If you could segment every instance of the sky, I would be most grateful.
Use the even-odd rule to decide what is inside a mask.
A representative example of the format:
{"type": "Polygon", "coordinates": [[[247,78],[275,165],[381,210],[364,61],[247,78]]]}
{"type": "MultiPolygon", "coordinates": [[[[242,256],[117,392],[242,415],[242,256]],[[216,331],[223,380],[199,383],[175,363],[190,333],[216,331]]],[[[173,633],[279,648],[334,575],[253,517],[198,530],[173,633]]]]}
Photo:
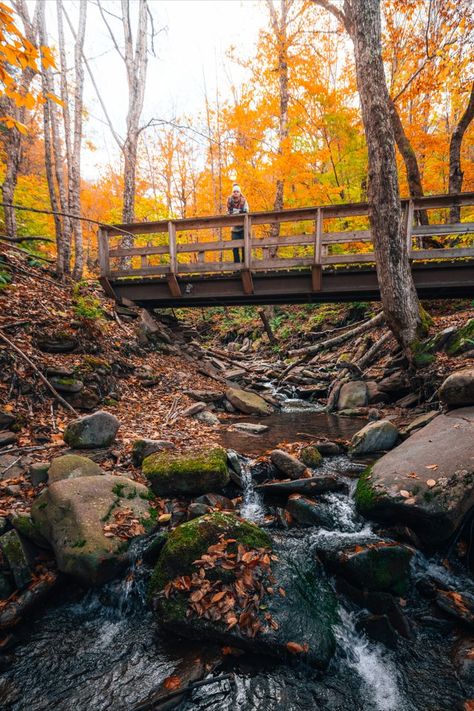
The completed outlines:
{"type": "MultiPolygon", "coordinates": [[[[217,86],[222,99],[229,97],[231,84],[238,86],[246,77],[245,69],[225,57],[229,47],[235,45],[241,58],[251,55],[255,46],[259,30],[268,22],[265,0],[148,0],[157,32],[154,42],[156,56],[149,55],[144,111],[141,122],[146,123],[151,117],[169,120],[183,114],[195,116],[204,108],[204,98],[206,89],[211,102],[215,99],[217,86]]],[[[118,134],[123,136],[128,99],[128,90],[124,64],[116,51],[94,0],[88,0],[85,52],[118,134]]],[[[82,156],[83,177],[96,180],[97,174],[111,165],[118,166],[119,154],[86,70],[85,75],[84,102],[88,115],[85,132],[96,149],[91,151],[86,144],[82,156]]],[[[56,45],[56,0],[48,0],[47,9],[48,36],[52,47],[56,45]]],[[[64,5],[72,22],[76,25],[79,3],[75,0],[64,0],[64,5]]],[[[102,0],[104,9],[117,15],[121,15],[120,2],[116,0],[102,0]]],[[[108,14],[111,26],[121,44],[123,35],[121,23],[108,14]]],[[[132,19],[136,19],[137,1],[130,0],[132,19]]],[[[72,36],[68,30],[67,36],[72,47],[72,36]]]]}

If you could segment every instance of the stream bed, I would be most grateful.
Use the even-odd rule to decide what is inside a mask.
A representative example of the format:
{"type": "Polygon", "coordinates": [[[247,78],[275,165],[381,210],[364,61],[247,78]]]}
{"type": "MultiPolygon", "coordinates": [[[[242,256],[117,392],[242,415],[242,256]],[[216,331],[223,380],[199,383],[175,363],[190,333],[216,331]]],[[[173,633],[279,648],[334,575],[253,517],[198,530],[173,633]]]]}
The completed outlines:
{"type": "MultiPolygon", "coordinates": [[[[161,634],[146,601],[146,589],[150,570],[137,562],[124,578],[95,591],[85,592],[71,582],[59,589],[47,605],[17,631],[18,643],[3,658],[0,685],[0,708],[10,711],[39,711],[54,709],[65,711],[130,711],[172,674],[182,661],[204,652],[207,643],[192,643],[161,634]]],[[[452,650],[457,640],[458,627],[446,617],[433,616],[431,604],[414,591],[405,610],[412,632],[410,640],[399,636],[395,650],[367,638],[357,625],[362,611],[347,599],[339,595],[339,621],[335,630],[337,645],[336,653],[326,672],[319,672],[296,659],[290,665],[246,653],[238,658],[227,656],[218,673],[233,671],[235,684],[224,681],[193,690],[180,705],[181,711],[319,711],[461,711],[465,700],[474,696],[458,676],[452,662],[452,650]]],[[[311,552],[328,538],[345,544],[375,538],[371,525],[357,514],[353,501],[354,477],[347,476],[349,494],[335,493],[324,495],[324,505],[332,515],[335,525],[332,531],[313,527],[270,530],[271,535],[291,552],[302,548],[311,552]]],[[[474,593],[473,581],[460,570],[448,572],[439,557],[427,558],[418,552],[412,561],[412,577],[414,582],[430,573],[438,577],[447,576],[458,588],[474,593]]],[[[244,468],[245,487],[241,515],[254,522],[261,524],[268,509],[253,487],[251,460],[244,468]]],[[[362,423],[335,417],[324,429],[323,418],[328,424],[328,416],[312,411],[311,422],[319,422],[318,436],[349,437],[362,423]]],[[[323,467],[329,472],[352,474],[358,466],[343,456],[325,459],[323,467]]],[[[310,426],[308,412],[303,410],[303,422],[293,410],[291,417],[301,433],[307,431],[310,426]]],[[[243,449],[233,438],[226,445],[249,454],[259,453],[243,449]]],[[[283,424],[279,437],[291,440],[293,433],[283,424]]]]}

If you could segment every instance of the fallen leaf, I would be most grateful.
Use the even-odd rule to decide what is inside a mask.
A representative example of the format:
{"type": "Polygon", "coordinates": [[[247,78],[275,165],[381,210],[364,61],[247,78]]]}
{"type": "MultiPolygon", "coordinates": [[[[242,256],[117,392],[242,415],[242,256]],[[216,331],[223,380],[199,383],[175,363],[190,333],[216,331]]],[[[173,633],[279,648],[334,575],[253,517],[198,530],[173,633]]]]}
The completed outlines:
{"type": "Polygon", "coordinates": [[[439,467],[438,466],[437,464],[432,464],[430,465],[426,465],[425,469],[426,468],[431,470],[435,470],[439,467]]]}
{"type": "Polygon", "coordinates": [[[177,676],[172,676],[174,675],[167,677],[163,683],[163,687],[167,689],[168,690],[172,690],[179,689],[181,686],[181,679],[177,676]]]}
{"type": "Polygon", "coordinates": [[[411,494],[406,490],[400,490],[400,495],[404,498],[410,498],[411,494]]]}
{"type": "Polygon", "coordinates": [[[302,645],[295,642],[290,641],[286,645],[287,648],[290,653],[294,654],[298,654],[306,652],[309,650],[309,645],[306,643],[302,644],[302,645]]]}
{"type": "Polygon", "coordinates": [[[436,480],[432,479],[428,479],[426,483],[428,487],[432,488],[433,487],[436,485],[436,480]]]}

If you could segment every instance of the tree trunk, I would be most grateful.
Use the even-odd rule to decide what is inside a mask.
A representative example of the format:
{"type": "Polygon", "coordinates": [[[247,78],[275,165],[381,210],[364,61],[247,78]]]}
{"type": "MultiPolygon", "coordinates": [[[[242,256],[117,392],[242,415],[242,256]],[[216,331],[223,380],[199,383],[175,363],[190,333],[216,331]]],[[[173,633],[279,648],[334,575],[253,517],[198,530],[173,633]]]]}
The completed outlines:
{"type": "MultiPolygon", "coordinates": [[[[405,165],[409,194],[412,197],[420,197],[424,195],[417,158],[412,146],[404,130],[401,120],[394,102],[390,98],[389,103],[390,116],[395,139],[399,150],[405,165]]],[[[429,222],[426,210],[418,210],[416,214],[419,224],[428,226],[429,222]]]]}
{"type": "MultiPolygon", "coordinates": [[[[473,82],[468,104],[464,112],[451,137],[449,153],[449,194],[456,194],[461,192],[463,180],[463,172],[461,168],[461,147],[463,138],[466,131],[474,117],[474,82],[473,82]]],[[[453,206],[450,211],[450,223],[460,222],[460,206],[453,206]]]]}
{"type": "Polygon", "coordinates": [[[395,153],[394,137],[389,108],[389,97],[386,85],[381,52],[381,25],[379,0],[352,0],[352,35],[354,46],[357,80],[368,151],[369,177],[368,193],[369,215],[377,267],[377,272],[383,309],[387,323],[410,360],[422,327],[421,310],[414,284],[409,263],[405,228],[401,207],[395,153]]]}
{"type": "MultiPolygon", "coordinates": [[[[81,160],[82,126],[84,71],[82,58],[83,52],[86,22],[87,0],[81,0],[80,3],[78,28],[74,51],[75,61],[74,123],[74,135],[69,176],[69,203],[72,214],[80,216],[81,212],[81,174],[80,170],[81,160]]],[[[84,262],[82,224],[81,220],[75,220],[73,224],[74,245],[75,249],[73,277],[78,280],[82,277],[84,262]]]]}
{"type": "MultiPolygon", "coordinates": [[[[278,149],[278,155],[282,157],[289,136],[288,119],[289,92],[288,87],[289,80],[288,67],[288,45],[287,34],[288,12],[288,0],[280,0],[280,19],[278,17],[273,0],[267,0],[273,32],[277,41],[278,55],[279,106],[278,149]]],[[[277,211],[283,209],[284,199],[284,178],[277,178],[273,209],[277,211]]],[[[270,232],[271,237],[278,237],[280,233],[280,223],[273,223],[270,232]]],[[[271,247],[270,252],[271,256],[276,256],[277,247],[271,247]]]]}

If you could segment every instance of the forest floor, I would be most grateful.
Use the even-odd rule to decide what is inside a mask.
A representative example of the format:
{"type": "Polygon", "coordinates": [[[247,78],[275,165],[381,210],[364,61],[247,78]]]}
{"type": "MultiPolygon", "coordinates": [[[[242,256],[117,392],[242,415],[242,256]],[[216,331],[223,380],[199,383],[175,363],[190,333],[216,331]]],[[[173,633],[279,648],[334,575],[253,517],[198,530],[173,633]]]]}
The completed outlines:
{"type": "MultiPolygon", "coordinates": [[[[101,466],[141,481],[143,476],[131,463],[131,444],[139,438],[170,440],[179,450],[217,441],[231,414],[219,413],[220,425],[209,425],[183,413],[196,401],[185,392],[192,390],[224,392],[227,386],[225,375],[201,359],[208,349],[227,354],[229,368],[245,355],[244,367],[250,368],[253,357],[265,365],[277,362],[284,368],[287,351],[310,344],[324,332],[361,322],[380,310],[380,304],[311,305],[278,307],[268,313],[277,344],[270,345],[256,308],[223,308],[182,310],[173,315],[162,313],[163,322],[157,321],[158,333],[151,334],[139,316],[115,311],[115,305],[105,297],[98,283],[92,280],[78,284],[56,279],[52,269],[8,247],[1,247],[0,253],[0,412],[15,417],[13,442],[0,448],[0,516],[27,511],[41,489],[32,485],[26,473],[32,462],[47,460],[66,450],[62,435],[68,422],[76,416],[53,397],[30,364],[12,346],[16,346],[44,374],[72,382],[80,376],[86,383],[86,391],[66,399],[82,414],[99,408],[113,413],[121,423],[116,445],[101,466]],[[63,342],[73,342],[72,352],[50,352],[57,341],[63,342]]],[[[461,356],[453,358],[441,352],[428,367],[417,372],[418,389],[432,399],[437,385],[454,370],[474,364],[474,359],[461,356]]],[[[433,302],[426,305],[433,318],[432,334],[451,326],[460,327],[474,316],[474,302],[464,301],[433,302]]],[[[388,414],[400,425],[433,406],[419,402],[416,410],[393,404],[376,405],[382,417],[388,414]]],[[[380,380],[397,344],[391,341],[363,376],[380,380]]],[[[320,353],[318,367],[332,365],[344,354],[352,354],[355,345],[347,342],[336,349],[320,353]]],[[[370,332],[370,344],[379,340],[385,329],[379,328],[370,332]]]]}

